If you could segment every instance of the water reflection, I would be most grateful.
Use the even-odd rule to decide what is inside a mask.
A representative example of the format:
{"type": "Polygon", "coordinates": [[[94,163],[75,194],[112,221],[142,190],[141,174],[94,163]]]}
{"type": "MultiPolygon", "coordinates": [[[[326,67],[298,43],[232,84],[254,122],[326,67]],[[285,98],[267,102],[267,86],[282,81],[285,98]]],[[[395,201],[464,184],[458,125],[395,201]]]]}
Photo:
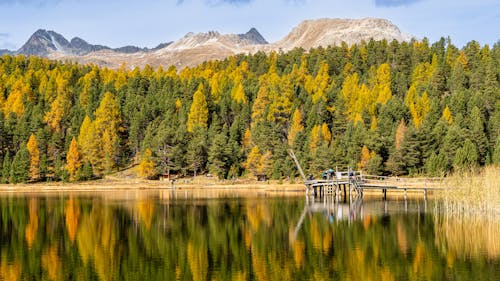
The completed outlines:
{"type": "Polygon", "coordinates": [[[461,221],[435,213],[432,202],[360,200],[344,203],[333,200],[313,200],[301,196],[260,192],[218,191],[207,195],[207,191],[147,192],[128,191],[119,193],[35,195],[27,196],[13,195],[0,197],[0,280],[199,280],[418,280],[422,279],[431,280],[494,280],[500,273],[500,262],[498,256],[498,221],[485,225],[481,222],[461,221]]]}

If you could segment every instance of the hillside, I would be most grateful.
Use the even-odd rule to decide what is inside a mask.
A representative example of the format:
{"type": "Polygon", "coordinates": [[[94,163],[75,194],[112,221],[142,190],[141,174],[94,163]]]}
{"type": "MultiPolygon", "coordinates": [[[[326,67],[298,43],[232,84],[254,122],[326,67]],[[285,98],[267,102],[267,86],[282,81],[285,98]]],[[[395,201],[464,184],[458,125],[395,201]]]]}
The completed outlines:
{"type": "Polygon", "coordinates": [[[67,180],[85,180],[103,176],[137,163],[143,177],[159,174],[194,175],[210,173],[221,178],[231,178],[246,175],[265,174],[275,179],[297,176],[296,169],[287,155],[287,148],[293,148],[307,173],[319,176],[322,170],[337,166],[362,169],[371,174],[413,175],[424,174],[433,176],[500,162],[500,45],[482,46],[473,41],[460,49],[442,40],[429,45],[427,41],[407,43],[377,41],[351,46],[333,46],[306,51],[296,50],[280,53],[243,55],[206,63],[179,71],[174,68],[156,70],[152,68],[112,70],[98,67],[56,62],[36,57],[0,56],[0,160],[2,164],[1,181],[10,183],[67,180]]]}

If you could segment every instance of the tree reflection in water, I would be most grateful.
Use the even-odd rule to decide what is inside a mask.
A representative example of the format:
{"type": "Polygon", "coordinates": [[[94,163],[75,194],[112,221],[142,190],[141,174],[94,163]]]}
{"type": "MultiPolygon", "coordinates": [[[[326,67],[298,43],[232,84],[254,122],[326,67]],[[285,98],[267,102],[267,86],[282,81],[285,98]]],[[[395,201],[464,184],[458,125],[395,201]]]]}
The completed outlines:
{"type": "Polygon", "coordinates": [[[117,198],[106,194],[61,196],[8,196],[0,198],[0,280],[71,280],[313,280],[443,280],[493,280],[499,274],[498,239],[488,239],[498,234],[498,223],[483,225],[479,223],[474,224],[475,231],[464,232],[466,221],[454,221],[433,211],[432,202],[414,201],[353,200],[348,204],[329,199],[315,200],[301,196],[276,196],[265,193],[249,193],[225,192],[210,196],[201,193],[180,191],[172,193],[125,193],[117,198]],[[464,234],[479,233],[478,239],[460,238],[464,234]]]}

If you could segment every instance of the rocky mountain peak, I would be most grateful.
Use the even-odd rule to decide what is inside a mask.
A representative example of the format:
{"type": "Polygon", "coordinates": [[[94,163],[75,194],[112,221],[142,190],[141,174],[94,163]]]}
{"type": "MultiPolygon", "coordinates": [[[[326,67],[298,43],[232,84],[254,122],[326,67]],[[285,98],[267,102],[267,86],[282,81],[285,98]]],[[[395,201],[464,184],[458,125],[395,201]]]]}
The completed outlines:
{"type": "Polygon", "coordinates": [[[268,43],[264,38],[257,30],[256,28],[252,27],[247,33],[243,34],[239,34],[240,39],[244,39],[254,43],[252,44],[268,44],[268,43]]]}

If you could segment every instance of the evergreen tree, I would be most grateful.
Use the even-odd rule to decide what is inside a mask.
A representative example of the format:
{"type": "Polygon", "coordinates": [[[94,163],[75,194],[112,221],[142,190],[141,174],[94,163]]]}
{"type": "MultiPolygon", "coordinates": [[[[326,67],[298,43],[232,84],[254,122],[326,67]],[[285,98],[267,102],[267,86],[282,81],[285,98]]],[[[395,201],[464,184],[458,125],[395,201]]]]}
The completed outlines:
{"type": "Polygon", "coordinates": [[[476,166],[478,161],[479,157],[477,150],[477,149],[474,143],[468,139],[467,139],[462,147],[459,148],[456,153],[453,163],[453,167],[457,170],[465,168],[471,168],[476,166]]]}
{"type": "Polygon", "coordinates": [[[226,178],[230,168],[231,164],[230,157],[231,147],[228,147],[228,139],[225,132],[223,131],[215,135],[209,149],[208,154],[208,166],[209,172],[216,175],[222,179],[226,178]]]}
{"type": "Polygon", "coordinates": [[[15,183],[23,183],[28,181],[29,179],[30,157],[29,152],[25,145],[21,145],[21,147],[18,151],[13,159],[11,166],[10,173],[10,182],[15,183]]]}
{"type": "Polygon", "coordinates": [[[2,170],[2,179],[1,177],[2,183],[9,183],[10,173],[11,164],[9,154],[7,153],[4,157],[3,161],[2,170]]]}

